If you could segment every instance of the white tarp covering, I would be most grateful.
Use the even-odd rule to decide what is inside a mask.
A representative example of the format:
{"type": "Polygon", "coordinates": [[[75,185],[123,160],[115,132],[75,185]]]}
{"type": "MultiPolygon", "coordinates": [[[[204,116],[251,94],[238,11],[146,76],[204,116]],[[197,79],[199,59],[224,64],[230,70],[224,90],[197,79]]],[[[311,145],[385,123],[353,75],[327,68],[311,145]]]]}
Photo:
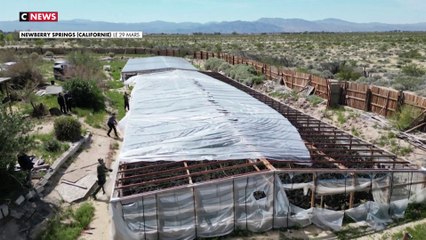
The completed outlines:
{"type": "Polygon", "coordinates": [[[164,70],[177,69],[193,70],[197,70],[196,68],[183,58],[166,56],[158,56],[154,57],[136,58],[129,59],[125,66],[123,66],[122,73],[154,71],[164,70]]]}
{"type": "Polygon", "coordinates": [[[309,164],[309,153],[296,128],[284,117],[263,103],[243,92],[231,86],[195,71],[174,70],[166,72],[135,76],[129,79],[125,84],[136,84],[131,94],[130,110],[125,117],[119,124],[120,129],[125,132],[124,139],[119,158],[121,162],[149,161],[214,160],[241,159],[253,159],[262,157],[278,160],[300,160],[305,161],[309,164]]]}
{"type": "MultiPolygon", "coordinates": [[[[282,184],[279,173],[268,172],[212,183],[191,186],[187,188],[135,198],[127,201],[114,201],[111,206],[114,223],[114,235],[116,239],[194,239],[198,237],[215,237],[225,235],[237,229],[247,230],[255,232],[263,232],[273,228],[277,229],[294,226],[303,227],[312,224],[322,228],[337,231],[341,229],[344,214],[358,222],[362,221],[367,222],[373,229],[382,229],[393,220],[403,216],[409,201],[424,201],[425,192],[421,185],[411,185],[410,182],[423,178],[424,174],[403,173],[372,175],[370,180],[365,174],[354,183],[351,179],[321,180],[316,184],[324,194],[330,193],[324,186],[330,186],[334,183],[338,190],[329,189],[334,194],[342,193],[341,188],[346,185],[346,190],[368,191],[371,186],[374,200],[358,203],[354,208],[337,211],[316,207],[304,209],[297,206],[288,199],[286,192],[305,188],[300,184],[282,184]],[[390,182],[394,186],[391,192],[387,191],[390,182]],[[261,192],[260,197],[256,197],[255,193],[261,192]],[[366,182],[370,182],[367,188],[366,182]]],[[[303,183],[309,187],[312,183],[303,183]]]]}

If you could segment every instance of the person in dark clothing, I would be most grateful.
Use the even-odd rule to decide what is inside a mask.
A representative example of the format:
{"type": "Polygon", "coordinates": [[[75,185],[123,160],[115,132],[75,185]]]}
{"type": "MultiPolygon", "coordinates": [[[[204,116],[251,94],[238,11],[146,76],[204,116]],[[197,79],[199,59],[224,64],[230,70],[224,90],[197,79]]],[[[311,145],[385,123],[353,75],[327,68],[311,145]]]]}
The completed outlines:
{"type": "Polygon", "coordinates": [[[111,137],[110,134],[113,129],[115,134],[115,135],[118,139],[118,136],[117,131],[115,126],[117,123],[116,119],[115,118],[115,114],[114,112],[108,120],[107,124],[109,128],[109,130],[107,134],[110,138],[111,137]]]}
{"type": "Polygon", "coordinates": [[[18,154],[17,159],[18,157],[18,162],[22,170],[32,170],[34,166],[34,163],[32,161],[34,157],[35,156],[31,156],[31,157],[26,154],[22,152],[18,154]]]}
{"type": "Polygon", "coordinates": [[[72,96],[70,92],[66,92],[64,96],[65,101],[66,105],[66,107],[67,111],[71,112],[72,110],[72,100],[73,102],[72,96]]]}
{"type": "Polygon", "coordinates": [[[47,164],[45,164],[44,160],[40,159],[36,160],[35,158],[37,157],[33,156],[29,156],[25,153],[24,152],[20,152],[17,156],[18,160],[18,164],[19,164],[21,169],[24,170],[35,170],[44,168],[48,169],[50,166],[47,164]]]}
{"type": "Polygon", "coordinates": [[[44,161],[42,160],[38,160],[34,162],[35,156],[29,156],[25,153],[24,152],[20,152],[17,156],[19,166],[22,171],[27,171],[26,181],[31,187],[31,171],[44,168],[47,169],[50,167],[48,164],[44,164],[44,161]]]}
{"type": "Polygon", "coordinates": [[[67,113],[67,111],[65,103],[65,99],[61,93],[59,93],[57,99],[58,103],[60,107],[61,112],[65,114],[67,113]]]}
{"type": "Polygon", "coordinates": [[[105,174],[107,171],[112,172],[112,169],[110,169],[106,167],[103,159],[99,157],[98,161],[99,163],[97,167],[97,176],[98,180],[97,183],[98,185],[96,189],[92,195],[95,200],[97,199],[96,196],[100,189],[102,189],[103,193],[104,194],[105,194],[104,185],[106,182],[106,174],[105,174]]]}
{"type": "Polygon", "coordinates": [[[128,112],[129,108],[129,96],[126,91],[124,94],[124,108],[125,112],[127,110],[128,112]]]}

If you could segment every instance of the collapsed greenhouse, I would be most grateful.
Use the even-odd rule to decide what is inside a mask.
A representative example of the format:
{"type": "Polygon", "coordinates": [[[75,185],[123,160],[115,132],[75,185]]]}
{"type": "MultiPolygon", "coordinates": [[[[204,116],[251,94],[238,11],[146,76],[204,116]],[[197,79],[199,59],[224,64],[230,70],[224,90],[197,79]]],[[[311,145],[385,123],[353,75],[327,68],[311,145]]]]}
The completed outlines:
{"type": "Polygon", "coordinates": [[[356,221],[365,221],[375,228],[381,228],[394,219],[402,217],[409,202],[423,202],[425,196],[423,171],[416,166],[390,153],[310,116],[217,73],[199,72],[168,57],[163,57],[157,66],[154,62],[150,66],[152,71],[130,77],[126,83],[134,86],[131,95],[131,109],[119,124],[124,134],[124,139],[117,162],[111,205],[115,239],[193,239],[199,237],[212,237],[226,235],[237,229],[261,232],[273,229],[314,224],[322,228],[337,230],[341,228],[344,215],[356,221]],[[165,70],[164,65],[170,58],[171,62],[165,70]]]}

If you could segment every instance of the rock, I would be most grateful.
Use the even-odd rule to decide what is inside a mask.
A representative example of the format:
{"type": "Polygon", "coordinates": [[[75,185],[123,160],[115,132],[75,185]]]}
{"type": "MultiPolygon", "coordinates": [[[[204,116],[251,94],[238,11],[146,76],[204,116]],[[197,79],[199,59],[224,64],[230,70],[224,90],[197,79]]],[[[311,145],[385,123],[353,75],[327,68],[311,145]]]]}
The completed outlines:
{"type": "Polygon", "coordinates": [[[8,216],[9,214],[9,209],[8,205],[4,204],[2,205],[0,205],[0,219],[2,219],[8,216]]]}
{"type": "Polygon", "coordinates": [[[22,196],[20,196],[16,199],[15,204],[19,206],[20,205],[25,201],[25,197],[21,195],[22,196]]]}
{"type": "Polygon", "coordinates": [[[25,197],[27,199],[32,199],[36,194],[37,193],[33,190],[32,190],[28,192],[25,197]]]}
{"type": "Polygon", "coordinates": [[[50,107],[49,112],[52,116],[58,116],[62,115],[62,113],[58,108],[54,107],[55,108],[51,108],[50,107]]]}

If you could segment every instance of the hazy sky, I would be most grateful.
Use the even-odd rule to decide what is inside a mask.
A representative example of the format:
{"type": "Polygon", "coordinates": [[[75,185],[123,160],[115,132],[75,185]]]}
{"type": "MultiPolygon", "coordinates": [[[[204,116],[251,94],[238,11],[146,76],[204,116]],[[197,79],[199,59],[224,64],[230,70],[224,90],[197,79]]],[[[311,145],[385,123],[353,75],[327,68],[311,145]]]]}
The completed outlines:
{"type": "Polygon", "coordinates": [[[256,20],[262,17],[299,18],[310,20],[318,20],[328,18],[339,18],[345,20],[362,23],[371,22],[398,23],[407,23],[426,22],[426,0],[150,0],[26,0],[0,0],[1,11],[0,20],[17,20],[19,11],[59,11],[59,20],[84,19],[117,22],[145,22],[157,20],[177,22],[183,22],[187,21],[204,23],[213,21],[256,20]]]}

